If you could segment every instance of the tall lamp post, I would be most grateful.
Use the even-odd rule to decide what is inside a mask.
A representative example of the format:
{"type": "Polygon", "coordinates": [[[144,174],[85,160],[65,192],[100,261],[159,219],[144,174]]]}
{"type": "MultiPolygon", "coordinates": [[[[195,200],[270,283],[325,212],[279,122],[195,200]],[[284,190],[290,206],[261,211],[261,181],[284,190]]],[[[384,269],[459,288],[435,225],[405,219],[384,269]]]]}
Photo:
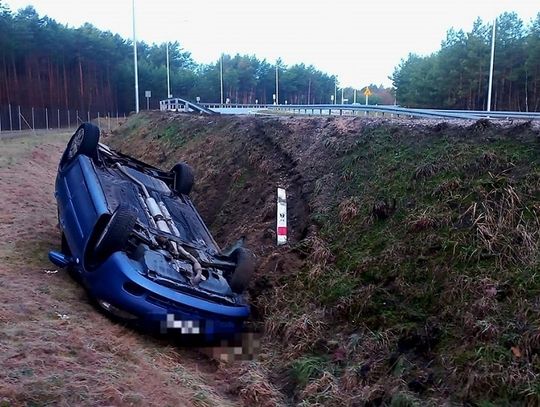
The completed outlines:
{"type": "Polygon", "coordinates": [[[493,83],[494,59],[495,46],[495,42],[496,26],[497,18],[495,18],[493,24],[492,35],[491,48],[490,71],[488,88],[488,92],[487,111],[490,113],[491,109],[492,87],[493,83]]]}
{"type": "Polygon", "coordinates": [[[221,96],[220,101],[221,105],[223,105],[224,99],[223,80],[223,52],[220,57],[220,86],[221,96]]]}
{"type": "Polygon", "coordinates": [[[137,52],[136,34],[135,25],[135,0],[132,0],[132,15],[133,37],[134,59],[135,88],[135,107],[136,113],[139,113],[139,92],[138,75],[137,52]]]}
{"type": "Polygon", "coordinates": [[[278,71],[278,61],[276,61],[276,105],[279,105],[279,88],[278,71]]]}
{"type": "Polygon", "coordinates": [[[170,89],[170,68],[169,49],[169,43],[167,40],[166,45],[166,60],[167,80],[167,98],[172,98],[172,95],[170,89]]]}

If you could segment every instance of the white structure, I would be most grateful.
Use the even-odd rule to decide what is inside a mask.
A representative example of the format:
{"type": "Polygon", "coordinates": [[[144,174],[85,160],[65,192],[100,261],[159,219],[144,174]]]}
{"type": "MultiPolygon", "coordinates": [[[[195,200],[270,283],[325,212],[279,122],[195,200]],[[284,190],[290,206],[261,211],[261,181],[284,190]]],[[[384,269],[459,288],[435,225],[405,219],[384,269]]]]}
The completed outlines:
{"type": "Polygon", "coordinates": [[[184,100],[176,98],[172,98],[168,99],[162,100],[160,102],[160,111],[182,111],[186,112],[190,110],[187,104],[184,100]]]}

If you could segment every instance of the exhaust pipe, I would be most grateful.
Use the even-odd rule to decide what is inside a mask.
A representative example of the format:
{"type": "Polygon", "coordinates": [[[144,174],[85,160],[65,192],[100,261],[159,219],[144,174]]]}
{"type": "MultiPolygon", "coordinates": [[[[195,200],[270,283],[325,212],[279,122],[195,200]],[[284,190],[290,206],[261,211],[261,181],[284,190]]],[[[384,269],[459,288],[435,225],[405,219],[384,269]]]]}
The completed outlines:
{"type": "MultiPolygon", "coordinates": [[[[121,164],[117,162],[116,166],[122,173],[139,186],[143,193],[144,197],[142,197],[141,202],[144,203],[145,209],[150,216],[151,221],[150,222],[155,224],[160,231],[180,237],[180,234],[171,216],[164,203],[162,202],[157,203],[155,199],[150,196],[147,189],[144,184],[135,178],[125,170],[121,164]]],[[[190,279],[192,284],[197,285],[204,278],[202,274],[202,267],[196,258],[188,252],[179,244],[177,242],[169,241],[174,253],[172,254],[180,254],[190,260],[192,263],[194,274],[190,279]]]]}

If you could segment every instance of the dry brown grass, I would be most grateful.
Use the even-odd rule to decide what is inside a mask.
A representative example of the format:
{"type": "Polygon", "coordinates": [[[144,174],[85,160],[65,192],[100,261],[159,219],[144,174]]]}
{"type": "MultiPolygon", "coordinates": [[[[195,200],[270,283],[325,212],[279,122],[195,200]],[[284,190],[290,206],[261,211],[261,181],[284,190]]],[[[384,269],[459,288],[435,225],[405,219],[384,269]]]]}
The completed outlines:
{"type": "Polygon", "coordinates": [[[426,209],[419,214],[412,214],[407,221],[408,229],[413,232],[420,232],[428,229],[432,229],[436,228],[440,226],[441,222],[438,215],[431,213],[431,209],[426,209]]]}
{"type": "Polygon", "coordinates": [[[471,214],[479,247],[483,253],[497,257],[497,264],[502,268],[505,264],[530,265],[535,264],[538,260],[538,254],[540,230],[540,220],[537,213],[522,204],[522,200],[519,194],[512,186],[509,185],[501,189],[495,189],[486,194],[482,202],[471,205],[466,212],[471,214]]]}
{"type": "MultiPolygon", "coordinates": [[[[294,311],[302,305],[298,302],[290,307],[282,305],[286,303],[289,304],[295,301],[295,299],[285,296],[289,289],[285,286],[277,286],[263,299],[259,303],[263,310],[265,316],[264,325],[265,336],[280,338],[287,344],[287,349],[288,357],[293,357],[311,349],[316,345],[317,341],[323,337],[327,327],[326,311],[322,309],[311,309],[306,312],[298,314],[294,311]]],[[[301,293],[299,293],[298,301],[301,301],[301,293]]]]}
{"type": "Polygon", "coordinates": [[[305,242],[310,248],[309,261],[314,264],[318,264],[325,265],[333,261],[334,257],[327,243],[321,238],[315,234],[313,234],[307,238],[305,242]]]}
{"type": "Polygon", "coordinates": [[[334,308],[338,315],[341,315],[352,321],[359,321],[359,319],[371,302],[372,297],[376,289],[375,285],[369,284],[358,288],[360,289],[355,290],[354,295],[352,295],[338,299],[337,303],[334,308]]]}
{"type": "Polygon", "coordinates": [[[462,186],[461,181],[458,179],[451,179],[449,180],[443,181],[438,187],[433,190],[432,196],[443,196],[448,195],[449,197],[453,197],[455,192],[462,186]]]}
{"type": "Polygon", "coordinates": [[[347,223],[351,221],[357,217],[361,209],[360,204],[360,199],[357,197],[349,197],[341,202],[339,206],[339,218],[342,223],[347,223]]]}
{"type": "Polygon", "coordinates": [[[331,373],[327,371],[324,371],[321,376],[307,384],[301,392],[300,396],[303,401],[300,405],[320,406],[337,405],[345,405],[346,397],[343,397],[343,393],[340,391],[337,378],[331,373]]]}
{"type": "Polygon", "coordinates": [[[269,371],[259,363],[253,362],[244,365],[240,368],[234,371],[234,375],[238,377],[237,379],[240,397],[244,406],[254,406],[269,407],[285,405],[285,401],[281,392],[272,385],[269,376],[269,371]]]}
{"type": "Polygon", "coordinates": [[[314,309],[300,315],[292,316],[286,325],[284,332],[284,339],[288,345],[288,351],[292,355],[299,355],[312,349],[317,343],[317,341],[323,338],[328,330],[327,318],[325,316],[325,310],[319,309],[314,309]]]}
{"type": "Polygon", "coordinates": [[[92,406],[96,405],[217,406],[232,404],[231,399],[218,391],[223,385],[209,372],[211,364],[193,351],[181,352],[175,348],[111,322],[91,307],[83,289],[76,285],[63,270],[49,274],[43,271],[54,269],[45,256],[48,250],[59,246],[59,233],[56,227],[56,206],[53,195],[57,164],[67,137],[52,135],[38,140],[14,139],[0,141],[0,157],[7,151],[11,154],[12,161],[0,164],[0,187],[4,198],[0,211],[0,283],[2,289],[2,300],[0,307],[0,403],[16,406],[25,405],[92,406]]]}
{"type": "Polygon", "coordinates": [[[443,167],[441,164],[428,163],[417,167],[413,175],[413,180],[419,181],[431,178],[432,177],[440,171],[443,167]]]}

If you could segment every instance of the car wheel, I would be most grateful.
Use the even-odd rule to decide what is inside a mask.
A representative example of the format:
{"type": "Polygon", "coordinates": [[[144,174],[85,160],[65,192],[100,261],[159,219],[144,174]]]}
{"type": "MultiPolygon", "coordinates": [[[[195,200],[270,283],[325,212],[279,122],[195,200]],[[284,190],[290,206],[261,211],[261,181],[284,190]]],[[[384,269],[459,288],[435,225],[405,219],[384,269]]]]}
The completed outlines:
{"type": "Polygon", "coordinates": [[[251,251],[242,247],[235,249],[230,256],[236,261],[236,267],[230,279],[230,286],[233,292],[240,294],[246,290],[250,282],[255,266],[254,257],[251,251]]]}
{"type": "Polygon", "coordinates": [[[194,183],[194,175],[193,170],[187,163],[180,162],[173,167],[171,171],[174,173],[174,183],[173,188],[178,194],[182,194],[189,195],[193,187],[194,183]]]}
{"type": "Polygon", "coordinates": [[[92,263],[101,262],[115,252],[123,250],[126,246],[137,220],[136,214],[128,207],[123,205],[119,205],[97,235],[93,250],[91,251],[92,263]]]}
{"type": "Polygon", "coordinates": [[[82,154],[92,158],[96,158],[100,134],[99,128],[91,123],[82,123],[73,135],[68,143],[66,150],[62,159],[62,164],[64,165],[70,162],[78,155],[82,154]]]}

